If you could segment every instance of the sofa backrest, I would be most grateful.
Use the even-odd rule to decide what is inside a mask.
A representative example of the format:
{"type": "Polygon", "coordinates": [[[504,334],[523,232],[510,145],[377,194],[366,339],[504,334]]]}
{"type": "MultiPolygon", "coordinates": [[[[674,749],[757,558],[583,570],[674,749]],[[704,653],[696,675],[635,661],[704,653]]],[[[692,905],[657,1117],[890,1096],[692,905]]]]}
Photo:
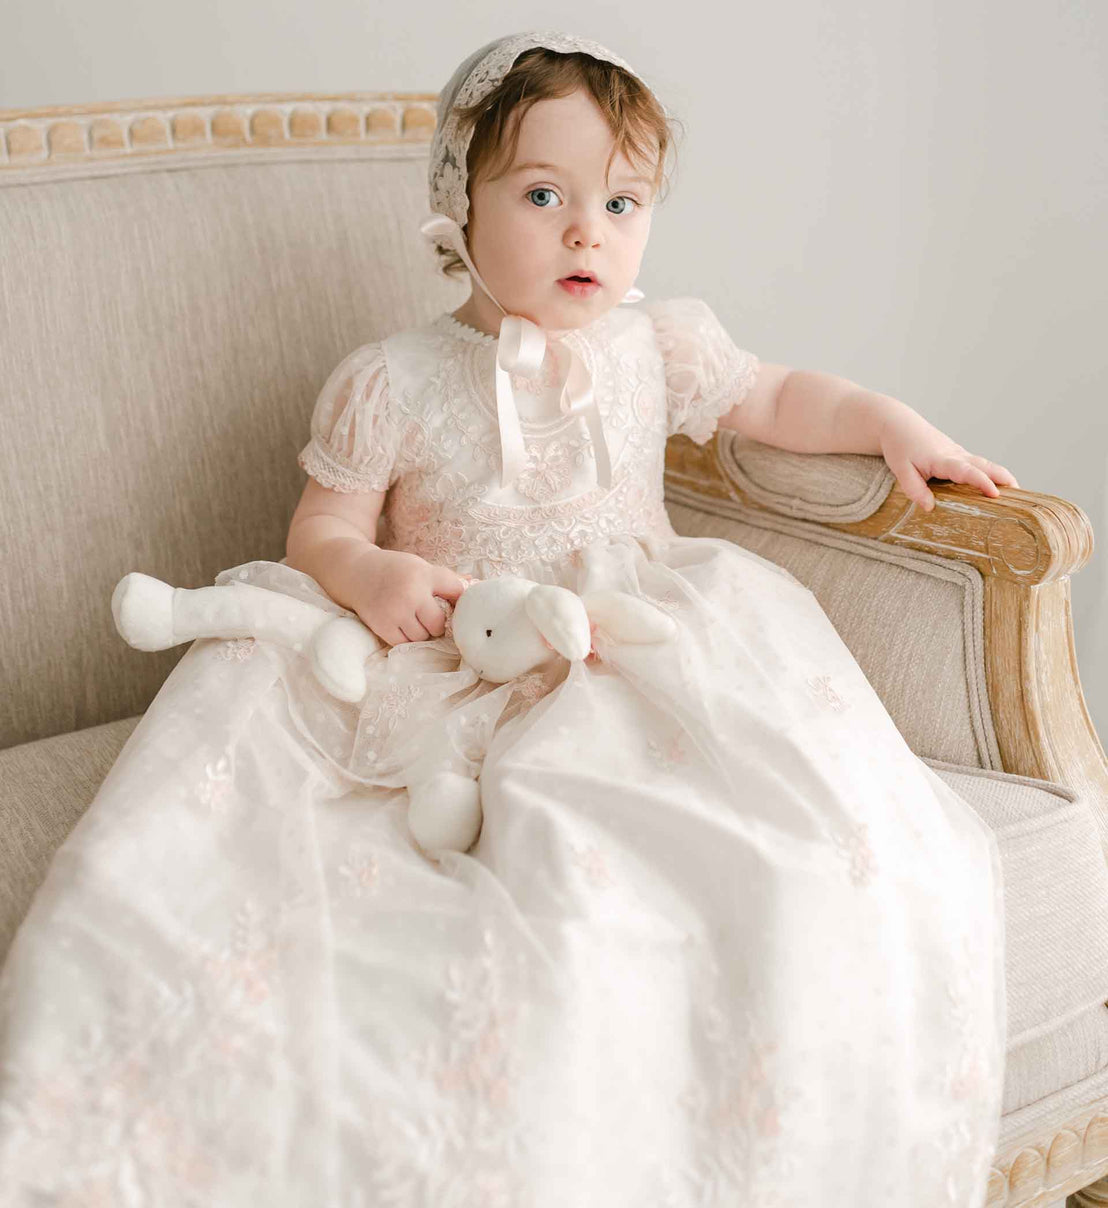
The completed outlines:
{"type": "Polygon", "coordinates": [[[114,585],[130,570],[140,570],[179,586],[210,585],[217,571],[252,559],[282,559],[287,527],[306,478],[296,462],[318,390],[341,357],[360,344],[462,304],[467,285],[443,277],[417,223],[427,213],[426,170],[435,96],[371,94],[278,103],[174,102],[138,111],[122,105],[1,117],[0,172],[0,444],[5,457],[0,502],[4,514],[0,594],[0,748],[140,713],[188,646],[152,654],[131,650],[115,631],[109,603],[114,585]]]}
{"type": "MultiPolygon", "coordinates": [[[[317,393],[338,361],[358,345],[461,305],[469,287],[442,276],[417,224],[428,211],[425,178],[436,94],[357,93],[340,96],[217,98],[0,112],[0,442],[5,458],[0,586],[0,749],[143,712],[188,646],[156,653],[134,651],[118,636],[110,613],[111,590],[126,572],[137,569],[182,587],[207,586],[222,569],[255,559],[279,560],[305,477],[296,462],[317,393]]],[[[982,641],[985,608],[981,572],[968,562],[935,557],[928,542],[890,545],[836,530],[875,515],[894,485],[883,459],[850,454],[797,455],[723,432],[712,448],[733,487],[683,492],[681,466],[695,445],[674,436],[667,451],[666,502],[678,532],[733,539],[787,568],[812,589],[912,748],[923,756],[983,767],[1002,766],[988,700],[982,641]]]]}

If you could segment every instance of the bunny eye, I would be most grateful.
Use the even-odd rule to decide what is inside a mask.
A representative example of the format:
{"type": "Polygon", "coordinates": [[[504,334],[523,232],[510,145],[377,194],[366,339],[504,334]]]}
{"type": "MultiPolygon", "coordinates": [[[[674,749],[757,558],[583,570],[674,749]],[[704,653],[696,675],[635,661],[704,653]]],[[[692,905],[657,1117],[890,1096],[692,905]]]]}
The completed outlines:
{"type": "Polygon", "coordinates": [[[492,629],[487,629],[486,632],[486,636],[491,636],[492,629]]]}

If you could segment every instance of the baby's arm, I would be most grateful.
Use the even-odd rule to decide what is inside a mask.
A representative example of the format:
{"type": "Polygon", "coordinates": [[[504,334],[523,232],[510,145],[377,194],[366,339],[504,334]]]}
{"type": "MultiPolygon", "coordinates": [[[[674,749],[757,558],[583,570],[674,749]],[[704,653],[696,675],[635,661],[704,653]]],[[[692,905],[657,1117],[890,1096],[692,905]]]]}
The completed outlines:
{"type": "Polygon", "coordinates": [[[311,576],[337,604],[355,613],[377,636],[390,645],[443,636],[446,617],[435,596],[455,603],[467,583],[450,569],[431,564],[415,553],[380,548],[375,542],[377,524],[387,492],[383,490],[338,492],[310,477],[291,520],[286,542],[286,564],[311,576]]]}
{"type": "Polygon", "coordinates": [[[371,571],[373,557],[382,552],[375,542],[377,525],[387,492],[383,490],[362,492],[337,492],[309,477],[290,523],[286,541],[286,563],[310,575],[339,606],[355,611],[359,595],[358,586],[371,571]]]}
{"type": "MultiPolygon", "coordinates": [[[[932,478],[975,485],[985,496],[999,496],[998,485],[1018,488],[1018,482],[1007,468],[971,453],[940,431],[907,404],[891,396],[867,389],[850,380],[832,374],[788,369],[769,414],[772,418],[756,439],[788,450],[807,453],[850,452],[883,456],[906,497],[929,511],[935,507],[934,495],[926,483],[932,478]]],[[[742,431],[742,408],[738,409],[733,426],[742,431]]]]}

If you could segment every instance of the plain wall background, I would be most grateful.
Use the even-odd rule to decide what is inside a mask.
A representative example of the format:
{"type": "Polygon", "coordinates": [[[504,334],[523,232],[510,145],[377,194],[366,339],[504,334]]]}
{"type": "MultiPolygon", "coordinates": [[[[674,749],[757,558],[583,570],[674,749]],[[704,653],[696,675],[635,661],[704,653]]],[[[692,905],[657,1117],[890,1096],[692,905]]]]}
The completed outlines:
{"type": "MultiPolygon", "coordinates": [[[[842,375],[905,401],[966,448],[1009,467],[1024,488],[1064,496],[1088,513],[1099,545],[1108,533],[1108,367],[1108,262],[1108,10],[1101,0],[810,0],[727,9],[714,3],[522,4],[425,2],[416,11],[401,5],[196,0],[187,6],[155,0],[100,0],[94,6],[45,0],[5,0],[0,108],[274,91],[387,90],[437,92],[469,52],[501,34],[553,27],[595,39],[631,62],[685,127],[670,194],[658,209],[638,285],[649,298],[691,293],[707,299],[738,343],[769,361],[842,375]]],[[[1108,744],[1108,559],[1100,548],[1071,584],[1079,666],[1093,721],[1108,744]]]]}

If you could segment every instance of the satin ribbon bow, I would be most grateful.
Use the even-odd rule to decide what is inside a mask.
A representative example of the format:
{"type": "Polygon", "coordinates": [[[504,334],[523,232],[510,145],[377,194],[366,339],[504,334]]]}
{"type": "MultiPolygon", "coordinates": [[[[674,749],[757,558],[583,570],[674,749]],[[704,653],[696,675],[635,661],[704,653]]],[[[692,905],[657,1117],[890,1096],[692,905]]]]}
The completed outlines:
{"type": "MultiPolygon", "coordinates": [[[[544,329],[523,316],[509,314],[491,293],[480,276],[468,252],[458,224],[446,215],[435,215],[421,223],[420,232],[430,241],[453,247],[479,286],[504,313],[498,333],[495,372],[497,410],[502,463],[501,487],[512,484],[527,462],[517,404],[509,375],[516,374],[531,380],[539,375],[547,351],[547,335],[544,329]]],[[[610,488],[612,479],[610,455],[588,370],[576,352],[562,341],[556,341],[568,355],[564,364],[560,359],[556,384],[559,392],[559,407],[563,415],[577,414],[585,419],[592,438],[599,486],[610,488]]],[[[632,287],[623,301],[638,301],[644,294],[632,287]]]]}

